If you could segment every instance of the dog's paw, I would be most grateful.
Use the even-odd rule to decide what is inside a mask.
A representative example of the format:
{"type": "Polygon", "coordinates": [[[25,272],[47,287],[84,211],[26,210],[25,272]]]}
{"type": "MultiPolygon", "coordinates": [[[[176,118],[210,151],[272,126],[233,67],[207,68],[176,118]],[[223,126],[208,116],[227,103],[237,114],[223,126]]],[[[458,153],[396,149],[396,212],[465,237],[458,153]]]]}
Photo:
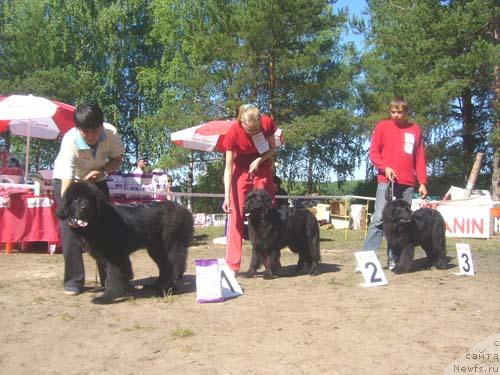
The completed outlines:
{"type": "Polygon", "coordinates": [[[448,265],[448,263],[446,259],[439,259],[436,263],[436,268],[442,270],[447,269],[448,265]]]}
{"type": "Polygon", "coordinates": [[[113,303],[114,299],[111,296],[103,294],[103,295],[96,297],[92,298],[91,302],[95,304],[101,304],[99,305],[109,304],[113,303]]]}
{"type": "Polygon", "coordinates": [[[272,272],[265,272],[263,275],[263,279],[268,280],[274,279],[277,274],[275,274],[272,272]]]}
{"type": "Polygon", "coordinates": [[[315,261],[313,261],[310,265],[310,273],[309,271],[310,276],[318,276],[320,274],[319,267],[319,262],[315,261]]]}
{"type": "Polygon", "coordinates": [[[152,291],[156,292],[161,290],[161,287],[159,283],[155,283],[151,284],[147,284],[143,285],[142,289],[145,290],[152,291]]]}
{"type": "Polygon", "coordinates": [[[318,269],[312,269],[310,273],[310,276],[316,276],[320,275],[320,273],[318,269]]]}
{"type": "Polygon", "coordinates": [[[246,278],[250,278],[254,277],[256,273],[256,269],[251,267],[245,272],[237,273],[235,274],[239,277],[246,278]]]}

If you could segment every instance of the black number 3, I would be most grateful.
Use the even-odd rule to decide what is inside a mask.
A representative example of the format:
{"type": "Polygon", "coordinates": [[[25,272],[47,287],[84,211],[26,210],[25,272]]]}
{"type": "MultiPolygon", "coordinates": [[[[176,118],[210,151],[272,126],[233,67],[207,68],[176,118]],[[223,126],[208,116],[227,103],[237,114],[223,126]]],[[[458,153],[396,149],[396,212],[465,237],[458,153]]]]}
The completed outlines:
{"type": "Polygon", "coordinates": [[[371,266],[373,267],[373,271],[371,277],[371,282],[373,283],[377,282],[381,282],[382,280],[381,278],[377,278],[375,277],[377,273],[377,267],[375,263],[371,262],[367,262],[365,265],[365,268],[369,269],[369,266],[371,266]]]}
{"type": "Polygon", "coordinates": [[[469,258],[467,254],[466,253],[462,253],[461,257],[465,259],[465,264],[463,268],[463,269],[465,272],[469,272],[471,269],[471,267],[469,263],[469,258]]]}

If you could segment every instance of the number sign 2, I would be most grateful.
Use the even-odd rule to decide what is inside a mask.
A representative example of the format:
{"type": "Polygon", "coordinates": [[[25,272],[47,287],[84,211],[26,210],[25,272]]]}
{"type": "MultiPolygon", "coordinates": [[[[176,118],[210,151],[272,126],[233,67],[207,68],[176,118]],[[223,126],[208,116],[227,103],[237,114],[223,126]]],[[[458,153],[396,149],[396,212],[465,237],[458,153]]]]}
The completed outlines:
{"type": "Polygon", "coordinates": [[[366,287],[371,287],[376,286],[387,285],[388,283],[382,268],[378,259],[374,251],[361,251],[353,253],[356,258],[357,264],[362,273],[365,283],[360,285],[366,287]]]}
{"type": "Polygon", "coordinates": [[[456,275],[465,275],[474,276],[474,267],[470,248],[469,244],[461,243],[457,243],[456,246],[457,253],[457,257],[459,264],[459,273],[456,273],[456,275]]]}

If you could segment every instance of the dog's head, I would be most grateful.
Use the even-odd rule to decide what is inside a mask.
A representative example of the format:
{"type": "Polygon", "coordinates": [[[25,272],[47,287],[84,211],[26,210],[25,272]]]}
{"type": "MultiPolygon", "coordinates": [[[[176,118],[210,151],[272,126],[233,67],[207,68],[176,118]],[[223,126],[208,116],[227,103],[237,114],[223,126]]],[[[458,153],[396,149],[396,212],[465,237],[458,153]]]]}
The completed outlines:
{"type": "Polygon", "coordinates": [[[426,222],[430,219],[428,215],[426,215],[426,210],[428,209],[419,209],[412,213],[412,222],[415,227],[417,231],[421,232],[424,230],[426,222]]]}
{"type": "Polygon", "coordinates": [[[409,204],[403,200],[399,199],[387,203],[382,213],[384,225],[388,224],[394,226],[405,226],[410,224],[412,217],[411,208],[409,204]]]}
{"type": "Polygon", "coordinates": [[[268,215],[272,207],[272,201],[271,197],[267,191],[263,189],[259,189],[250,192],[247,196],[245,200],[244,209],[245,213],[251,217],[259,217],[263,220],[268,215]]]}
{"type": "Polygon", "coordinates": [[[87,227],[90,222],[98,215],[106,201],[104,194],[93,184],[81,182],[73,182],[66,190],[61,200],[61,203],[56,212],[56,216],[62,220],[67,220],[70,227],[75,228],[82,228],[87,227]]]}

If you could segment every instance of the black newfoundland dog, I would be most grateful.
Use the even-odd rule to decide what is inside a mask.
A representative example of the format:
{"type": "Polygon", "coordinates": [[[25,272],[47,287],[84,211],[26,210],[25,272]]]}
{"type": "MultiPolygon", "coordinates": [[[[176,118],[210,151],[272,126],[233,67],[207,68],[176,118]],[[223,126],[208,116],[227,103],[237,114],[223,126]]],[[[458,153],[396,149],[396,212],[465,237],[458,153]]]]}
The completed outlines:
{"type": "Polygon", "coordinates": [[[263,255],[269,253],[269,263],[264,274],[264,278],[273,278],[279,271],[280,250],[287,246],[300,256],[295,270],[300,270],[305,263],[309,267],[311,275],[318,275],[320,258],[319,229],[315,216],[308,209],[282,207],[278,209],[272,207],[272,200],[269,194],[264,190],[254,190],[246,197],[244,209],[248,217],[249,236],[252,244],[252,257],[251,264],[246,276],[251,278],[262,263],[263,255]]]}
{"type": "Polygon", "coordinates": [[[412,213],[410,206],[405,200],[395,200],[387,203],[383,211],[383,227],[389,248],[391,248],[395,257],[396,266],[392,271],[396,273],[404,273],[408,272],[412,269],[414,253],[414,247],[420,245],[426,253],[427,257],[427,267],[435,266],[439,269],[445,269],[447,265],[445,235],[445,223],[441,214],[436,210],[429,208],[422,208],[412,213]]]}
{"type": "Polygon", "coordinates": [[[154,287],[164,291],[175,287],[175,282],[182,279],[186,266],[187,250],[193,234],[193,219],[191,213],[183,207],[170,201],[139,204],[122,204],[113,205],[108,202],[102,192],[95,186],[89,183],[75,182],[70,185],[63,195],[60,207],[59,206],[55,215],[62,220],[67,220],[71,229],[91,256],[107,262],[107,274],[104,293],[99,297],[94,298],[92,302],[101,304],[110,303],[117,298],[125,295],[133,275],[129,254],[139,249],[146,248],[149,254],[159,268],[159,279],[154,287]]]}

